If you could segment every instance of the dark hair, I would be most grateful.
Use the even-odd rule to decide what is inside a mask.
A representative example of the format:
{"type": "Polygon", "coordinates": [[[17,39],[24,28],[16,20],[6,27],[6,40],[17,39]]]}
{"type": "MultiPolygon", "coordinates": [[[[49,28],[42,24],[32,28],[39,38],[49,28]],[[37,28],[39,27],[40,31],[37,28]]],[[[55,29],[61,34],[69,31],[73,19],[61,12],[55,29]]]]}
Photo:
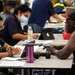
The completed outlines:
{"type": "Polygon", "coordinates": [[[69,18],[75,21],[75,9],[73,10],[68,14],[69,18]]]}
{"type": "Polygon", "coordinates": [[[1,22],[3,20],[1,16],[0,19],[1,22]]]}
{"type": "Polygon", "coordinates": [[[23,13],[29,11],[31,12],[31,9],[27,6],[29,5],[23,4],[21,4],[21,5],[15,8],[14,14],[17,14],[19,10],[23,13]]]}
{"type": "Polygon", "coordinates": [[[67,33],[71,33],[75,31],[75,21],[69,18],[70,19],[66,19],[66,23],[65,28],[67,32],[67,33]]]}

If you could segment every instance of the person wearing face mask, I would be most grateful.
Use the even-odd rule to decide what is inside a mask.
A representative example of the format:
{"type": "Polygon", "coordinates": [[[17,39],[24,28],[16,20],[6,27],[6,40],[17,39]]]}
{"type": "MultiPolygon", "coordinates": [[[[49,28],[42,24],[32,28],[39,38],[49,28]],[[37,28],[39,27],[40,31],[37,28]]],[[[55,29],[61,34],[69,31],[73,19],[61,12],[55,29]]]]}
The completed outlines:
{"type": "Polygon", "coordinates": [[[27,28],[29,17],[31,13],[31,9],[29,9],[29,13],[30,12],[28,17],[26,17],[23,15],[22,15],[20,20],[19,18],[21,26],[21,27],[23,31],[27,32],[27,28]]]}
{"type": "MultiPolygon", "coordinates": [[[[22,20],[26,18],[25,17],[31,16],[30,15],[30,9],[27,5],[23,4],[19,6],[15,9],[13,14],[9,15],[6,19],[4,23],[4,32],[5,30],[4,34],[4,38],[5,42],[11,45],[13,45],[17,44],[20,40],[24,40],[28,38],[28,35],[26,34],[24,34],[23,30],[22,30],[20,22],[24,21],[22,20]]],[[[38,38],[38,34],[34,33],[33,36],[34,39],[38,38]]]]}
{"type": "Polygon", "coordinates": [[[27,26],[28,22],[28,18],[23,15],[22,16],[20,22],[22,30],[24,30],[24,26],[27,26]]]}

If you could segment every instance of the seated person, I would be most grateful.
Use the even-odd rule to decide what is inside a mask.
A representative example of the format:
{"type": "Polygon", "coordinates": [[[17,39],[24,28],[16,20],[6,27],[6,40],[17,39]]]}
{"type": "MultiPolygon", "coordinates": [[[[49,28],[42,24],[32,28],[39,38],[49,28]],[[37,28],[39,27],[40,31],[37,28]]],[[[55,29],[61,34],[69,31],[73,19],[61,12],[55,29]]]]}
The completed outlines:
{"type": "MultiPolygon", "coordinates": [[[[30,8],[26,5],[23,4],[23,5],[18,6],[14,11],[14,13],[8,16],[5,21],[4,24],[4,32],[5,30],[4,34],[4,38],[5,42],[11,45],[15,45],[16,44],[21,40],[23,40],[28,39],[28,35],[26,34],[24,34],[23,30],[22,30],[20,22],[21,22],[24,17],[28,17],[30,14],[30,8]]],[[[38,34],[34,33],[33,36],[34,39],[38,38],[38,34]]]]}
{"type": "Polygon", "coordinates": [[[74,53],[75,51],[75,19],[74,14],[75,16],[75,11],[72,11],[68,16],[70,17],[68,18],[67,19],[65,27],[66,31],[71,34],[71,36],[68,42],[67,43],[62,49],[58,50],[52,46],[48,46],[44,47],[48,49],[46,50],[48,50],[53,54],[57,56],[57,57],[61,59],[65,59],[69,57],[71,54],[72,53],[74,53]]]}
{"type": "Polygon", "coordinates": [[[71,34],[71,32],[75,31],[75,11],[74,10],[72,11],[67,15],[65,16],[66,20],[65,30],[64,30],[62,34],[63,38],[63,39],[68,40],[70,38],[71,34]]]}
{"type": "Polygon", "coordinates": [[[20,50],[20,48],[15,48],[6,43],[5,41],[0,38],[0,42],[1,46],[0,51],[0,59],[4,57],[12,57],[14,55],[19,54],[20,50]]]}
{"type": "MultiPolygon", "coordinates": [[[[6,43],[5,41],[0,38],[0,45],[1,43],[0,52],[0,59],[6,57],[12,57],[14,55],[19,54],[20,50],[20,48],[15,48],[6,43]]],[[[3,68],[2,70],[0,67],[0,74],[5,75],[7,74],[8,75],[8,69],[3,68]]],[[[11,73],[10,71],[9,73],[11,73]]],[[[12,73],[11,75],[13,75],[12,73]]]]}
{"type": "Polygon", "coordinates": [[[65,74],[66,75],[75,75],[75,16],[74,18],[75,12],[74,12],[70,14],[69,13],[69,18],[67,18],[66,24],[65,28],[67,33],[71,34],[71,35],[68,42],[64,45],[66,46],[55,46],[49,45],[51,46],[45,46],[44,49],[45,47],[48,51],[52,52],[50,53],[52,54],[59,58],[60,59],[66,59],[73,53],[74,64],[73,64],[72,68],[68,71],[68,74],[66,74],[67,72],[66,70],[60,69],[62,70],[57,70],[56,72],[57,74],[56,75],[60,74],[58,75],[61,75],[61,72],[64,73],[62,75],[64,75],[65,72],[65,74]]]}

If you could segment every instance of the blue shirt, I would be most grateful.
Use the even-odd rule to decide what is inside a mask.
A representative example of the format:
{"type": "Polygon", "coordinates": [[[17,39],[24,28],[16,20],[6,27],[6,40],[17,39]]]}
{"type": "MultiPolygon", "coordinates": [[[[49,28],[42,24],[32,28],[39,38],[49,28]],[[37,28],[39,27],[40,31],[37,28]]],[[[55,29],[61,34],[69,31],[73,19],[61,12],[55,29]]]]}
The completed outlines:
{"type": "Polygon", "coordinates": [[[46,19],[47,21],[50,17],[50,16],[55,14],[53,7],[53,6],[50,0],[34,0],[32,7],[32,11],[30,16],[28,24],[29,23],[34,23],[38,24],[43,27],[45,25],[46,19]]]}
{"type": "Polygon", "coordinates": [[[14,45],[20,41],[20,40],[13,39],[12,36],[17,33],[22,33],[20,34],[24,33],[22,31],[22,27],[21,29],[20,23],[17,19],[14,14],[10,15],[6,18],[6,19],[4,23],[4,38],[5,42],[6,42],[11,45],[14,45]]]}

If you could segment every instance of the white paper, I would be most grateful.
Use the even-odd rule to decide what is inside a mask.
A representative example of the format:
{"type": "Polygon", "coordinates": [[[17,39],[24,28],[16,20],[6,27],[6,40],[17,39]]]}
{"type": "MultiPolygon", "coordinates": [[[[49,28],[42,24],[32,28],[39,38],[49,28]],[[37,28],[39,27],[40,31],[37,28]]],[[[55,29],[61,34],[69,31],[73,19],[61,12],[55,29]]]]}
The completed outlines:
{"type": "Polygon", "coordinates": [[[36,39],[35,44],[43,44],[44,45],[49,44],[54,41],[52,40],[47,40],[45,41],[41,40],[37,40],[36,39]]]}
{"type": "Polygon", "coordinates": [[[4,66],[11,67],[12,66],[13,67],[18,66],[22,66],[26,63],[25,62],[19,61],[2,61],[0,64],[0,66],[4,66]]]}
{"type": "Polygon", "coordinates": [[[21,49],[20,53],[13,56],[14,57],[20,57],[22,54],[24,50],[25,46],[20,45],[16,45],[13,47],[17,47],[21,48],[21,49]]]}
{"type": "Polygon", "coordinates": [[[0,60],[9,61],[18,61],[16,60],[20,59],[22,58],[17,58],[9,57],[5,57],[0,60]]]}

